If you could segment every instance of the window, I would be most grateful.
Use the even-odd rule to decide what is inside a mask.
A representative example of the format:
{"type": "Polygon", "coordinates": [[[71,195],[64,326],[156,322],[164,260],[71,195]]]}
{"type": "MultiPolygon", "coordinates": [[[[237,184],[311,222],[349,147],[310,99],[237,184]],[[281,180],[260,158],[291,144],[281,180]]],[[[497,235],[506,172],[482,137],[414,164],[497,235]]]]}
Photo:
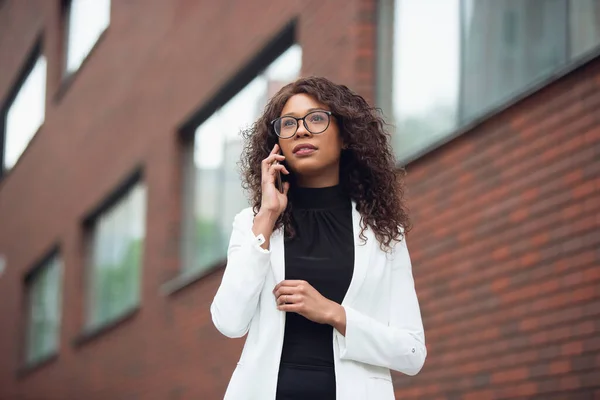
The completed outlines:
{"type": "Polygon", "coordinates": [[[66,65],[66,73],[70,74],[78,69],[110,22],[110,10],[111,4],[110,0],[72,0],[68,3],[67,20],[67,42],[66,65]]]}
{"type": "Polygon", "coordinates": [[[540,78],[548,75],[566,62],[566,23],[562,23],[565,13],[565,3],[560,0],[507,0],[503,1],[483,0],[464,0],[463,46],[463,67],[462,120],[471,120],[489,109],[513,96],[521,89],[540,78]]]}
{"type": "Polygon", "coordinates": [[[570,29],[571,53],[571,57],[578,57],[597,47],[600,42],[600,0],[570,0],[569,4],[570,8],[570,21],[569,25],[570,29]]]}
{"type": "Polygon", "coordinates": [[[122,197],[113,205],[94,220],[91,235],[88,312],[87,327],[91,329],[100,326],[117,319],[132,310],[139,304],[140,294],[140,281],[145,232],[146,204],[146,187],[141,183],[137,183],[122,197]]]}
{"type": "Polygon", "coordinates": [[[269,98],[273,95],[284,85],[297,78],[301,67],[301,49],[299,45],[294,45],[287,50],[223,106],[196,128],[193,140],[193,157],[190,157],[188,170],[193,171],[185,183],[192,188],[189,192],[191,198],[186,212],[191,216],[185,220],[194,221],[194,226],[186,231],[184,238],[188,250],[183,255],[186,272],[204,271],[225,259],[232,223],[236,214],[249,205],[242,187],[237,165],[243,145],[240,131],[254,122],[261,113],[269,98]]]}
{"type": "Polygon", "coordinates": [[[55,254],[37,268],[26,279],[27,306],[27,331],[25,359],[27,364],[35,363],[48,357],[57,352],[59,345],[60,318],[61,304],[61,284],[62,262],[59,256],[55,254]]]}
{"type": "MultiPolygon", "coordinates": [[[[382,91],[392,83],[393,92],[390,104],[380,104],[386,109],[395,128],[394,145],[398,158],[403,161],[413,159],[460,127],[509,101],[574,60],[600,47],[600,0],[421,0],[386,0],[394,3],[394,13],[384,12],[389,6],[381,7],[382,18],[393,18],[393,23],[381,24],[393,32],[393,65],[392,72],[380,77],[379,84],[382,91]]],[[[382,30],[381,35],[384,39],[390,34],[382,30]]],[[[382,53],[382,62],[388,56],[382,53]]]]}
{"type": "Polygon", "coordinates": [[[45,118],[46,82],[47,65],[45,56],[38,56],[32,67],[28,72],[20,87],[16,90],[16,95],[8,107],[5,120],[5,145],[3,151],[3,162],[2,169],[7,170],[12,168],[25,150],[27,146],[40,127],[43,123],[45,118]]]}
{"type": "Polygon", "coordinates": [[[459,82],[459,0],[398,0],[395,5],[394,62],[393,111],[392,123],[397,127],[394,138],[394,146],[401,157],[417,151],[455,127],[457,118],[459,82]]]}

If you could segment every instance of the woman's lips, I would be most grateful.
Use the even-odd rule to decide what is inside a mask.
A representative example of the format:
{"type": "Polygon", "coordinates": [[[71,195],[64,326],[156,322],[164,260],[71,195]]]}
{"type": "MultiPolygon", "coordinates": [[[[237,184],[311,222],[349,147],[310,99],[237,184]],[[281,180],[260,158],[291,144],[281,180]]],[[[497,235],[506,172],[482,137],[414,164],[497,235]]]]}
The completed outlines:
{"type": "Polygon", "coordinates": [[[305,156],[310,155],[315,152],[316,152],[317,149],[313,148],[302,148],[300,149],[294,153],[294,155],[299,156],[305,156]]]}
{"type": "Polygon", "coordinates": [[[316,151],[317,150],[316,146],[313,145],[309,143],[300,143],[302,144],[297,144],[293,149],[292,151],[294,155],[299,156],[306,156],[310,155],[316,151]]]}

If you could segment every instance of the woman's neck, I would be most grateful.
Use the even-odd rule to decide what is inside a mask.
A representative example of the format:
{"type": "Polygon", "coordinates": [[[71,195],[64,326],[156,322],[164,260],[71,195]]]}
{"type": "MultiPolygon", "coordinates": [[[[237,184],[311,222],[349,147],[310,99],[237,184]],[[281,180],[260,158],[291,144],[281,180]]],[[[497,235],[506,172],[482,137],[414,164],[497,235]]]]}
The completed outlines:
{"type": "Polygon", "coordinates": [[[335,186],[339,184],[339,167],[325,172],[321,171],[313,175],[296,175],[296,182],[299,187],[312,188],[319,188],[330,187],[335,186]]]}

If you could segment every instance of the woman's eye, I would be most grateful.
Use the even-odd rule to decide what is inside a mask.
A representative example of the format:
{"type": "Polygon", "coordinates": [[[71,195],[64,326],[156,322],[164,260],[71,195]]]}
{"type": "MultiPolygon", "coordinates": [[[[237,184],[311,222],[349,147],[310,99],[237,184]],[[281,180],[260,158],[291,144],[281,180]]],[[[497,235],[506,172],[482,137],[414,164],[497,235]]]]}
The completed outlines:
{"type": "Polygon", "coordinates": [[[320,115],[315,115],[311,116],[311,121],[314,122],[319,122],[323,121],[323,117],[320,115]]]}
{"type": "Polygon", "coordinates": [[[295,121],[290,120],[286,120],[283,122],[283,126],[288,127],[295,125],[295,121]]]}

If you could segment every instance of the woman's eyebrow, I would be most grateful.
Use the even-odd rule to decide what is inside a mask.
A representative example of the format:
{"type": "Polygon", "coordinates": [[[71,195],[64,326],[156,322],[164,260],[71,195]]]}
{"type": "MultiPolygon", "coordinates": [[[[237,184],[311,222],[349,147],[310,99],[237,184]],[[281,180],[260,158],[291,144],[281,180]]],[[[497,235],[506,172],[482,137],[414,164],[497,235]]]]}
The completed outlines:
{"type": "MultiPolygon", "coordinates": [[[[303,115],[305,115],[313,111],[326,111],[326,110],[320,107],[316,107],[318,108],[311,108],[307,109],[303,115]]],[[[299,113],[291,112],[283,115],[281,116],[294,116],[299,115],[299,113]]]]}

